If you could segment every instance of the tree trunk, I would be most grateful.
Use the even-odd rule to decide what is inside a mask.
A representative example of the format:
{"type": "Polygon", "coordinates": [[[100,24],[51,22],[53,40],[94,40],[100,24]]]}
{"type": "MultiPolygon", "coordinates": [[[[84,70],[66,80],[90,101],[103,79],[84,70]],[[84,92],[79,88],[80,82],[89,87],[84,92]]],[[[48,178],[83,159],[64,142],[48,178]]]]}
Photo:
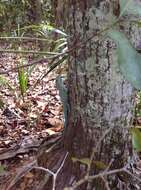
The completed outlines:
{"type": "MultiPolygon", "coordinates": [[[[119,16],[119,6],[118,1],[112,1],[109,5],[109,1],[84,0],[82,1],[71,0],[66,2],[66,9],[67,15],[63,15],[67,20],[67,31],[69,36],[71,36],[68,43],[70,49],[75,48],[70,52],[69,63],[68,83],[69,95],[69,103],[70,107],[69,112],[69,120],[67,130],[65,133],[65,140],[64,138],[65,149],[69,154],[62,171],[57,179],[56,190],[63,190],[64,187],[72,185],[86,175],[87,167],[80,161],[84,158],[90,158],[94,149],[95,152],[93,162],[90,172],[90,175],[94,175],[98,173],[112,161],[109,169],[118,169],[124,166],[129,158],[132,157],[132,151],[128,129],[131,127],[132,118],[133,114],[135,91],[131,85],[124,79],[119,70],[117,60],[116,49],[113,44],[109,39],[101,38],[100,36],[96,37],[96,33],[102,30],[109,25],[110,14],[112,11],[115,16],[119,16]],[[76,159],[80,158],[79,162],[72,163],[72,157],[76,159]]],[[[123,189],[127,189],[130,181],[125,179],[123,173],[113,175],[107,178],[107,180],[111,189],[121,189],[120,184],[122,180],[123,189]]],[[[132,42],[135,46],[137,45],[135,39],[138,41],[139,32],[136,28],[130,25],[128,21],[123,25],[119,23],[117,27],[129,36],[132,42]]],[[[76,189],[87,190],[102,190],[106,188],[101,180],[96,179],[90,183],[84,183],[76,189]]],[[[39,164],[40,164],[46,167],[44,154],[44,161],[42,161],[41,155],[39,164]]],[[[50,186],[45,186],[41,189],[48,190],[50,186]]]]}
{"type": "Polygon", "coordinates": [[[42,5],[40,0],[30,0],[28,1],[29,5],[29,8],[27,14],[28,14],[28,18],[30,22],[36,24],[40,24],[42,20],[42,5]]]}

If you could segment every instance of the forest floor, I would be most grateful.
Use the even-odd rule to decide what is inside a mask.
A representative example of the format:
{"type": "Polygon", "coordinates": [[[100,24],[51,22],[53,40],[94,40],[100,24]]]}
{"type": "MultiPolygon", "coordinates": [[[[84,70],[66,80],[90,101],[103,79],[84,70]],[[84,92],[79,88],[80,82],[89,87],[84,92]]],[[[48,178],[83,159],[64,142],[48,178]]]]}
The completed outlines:
{"type": "MultiPolygon", "coordinates": [[[[45,62],[35,66],[29,77],[28,88],[23,100],[20,91],[17,72],[9,72],[6,74],[1,76],[6,78],[9,82],[8,81],[8,85],[0,83],[0,190],[6,190],[10,189],[17,190],[27,190],[32,189],[32,184],[34,180],[34,174],[30,171],[23,175],[21,172],[23,168],[27,166],[35,160],[40,144],[49,136],[58,133],[63,130],[63,111],[62,106],[58,92],[56,88],[55,80],[57,75],[54,71],[44,78],[34,88],[34,84],[42,73],[45,74],[49,63],[45,62]],[[16,179],[18,182],[18,184],[11,186],[10,183],[16,183],[16,179]],[[17,179],[14,177],[21,173],[17,179]]],[[[19,57],[15,54],[9,53],[1,53],[0,58],[0,71],[6,71],[17,66],[19,57]]],[[[29,56],[28,61],[32,60],[34,56],[29,56]]],[[[3,48],[7,48],[4,45],[3,48]]]]}
{"type": "MultiPolygon", "coordinates": [[[[40,182],[36,180],[36,175],[38,171],[36,173],[31,169],[37,159],[39,149],[41,145],[51,137],[58,134],[63,131],[64,124],[63,119],[63,110],[58,91],[56,88],[55,80],[60,69],[62,69],[61,66],[58,70],[53,71],[41,80],[41,76],[45,74],[49,65],[47,61],[33,66],[32,71],[29,77],[28,83],[28,87],[23,99],[20,89],[19,84],[18,78],[18,74],[15,70],[8,72],[10,69],[17,67],[20,59],[21,59],[21,55],[17,55],[12,53],[0,53],[0,72],[7,72],[5,75],[0,75],[0,77],[5,77],[5,79],[0,79],[0,190],[37,190],[40,182]],[[38,79],[39,83],[35,85],[38,79]],[[8,82],[1,82],[5,80],[8,82]]],[[[141,126],[141,94],[140,96],[137,111],[139,114],[137,118],[135,118],[135,123],[141,126]]],[[[37,59],[32,55],[25,56],[29,63],[37,59]]],[[[0,45],[1,48],[5,49],[10,48],[5,45],[0,45]]],[[[32,44],[28,44],[28,47],[32,46],[32,44]]]]}

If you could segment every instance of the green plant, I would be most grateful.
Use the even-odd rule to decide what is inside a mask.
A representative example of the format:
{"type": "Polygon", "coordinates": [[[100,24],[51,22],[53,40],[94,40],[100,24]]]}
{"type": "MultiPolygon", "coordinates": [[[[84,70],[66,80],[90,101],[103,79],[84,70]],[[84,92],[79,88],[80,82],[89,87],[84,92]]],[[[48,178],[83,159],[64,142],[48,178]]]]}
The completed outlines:
{"type": "Polygon", "coordinates": [[[55,48],[51,50],[53,51],[57,51],[62,52],[65,47],[66,49],[67,45],[67,33],[66,33],[63,31],[59,29],[55,28],[49,24],[47,23],[43,23],[39,24],[34,25],[36,24],[34,24],[26,26],[19,28],[18,28],[13,32],[17,34],[18,31],[18,35],[21,31],[22,32],[22,36],[29,35],[30,35],[31,31],[32,31],[33,36],[34,34],[39,37],[38,39],[42,40],[48,43],[50,49],[50,45],[54,44],[53,47],[55,48]],[[58,36],[56,40],[54,40],[54,34],[57,34],[58,36]]]}
{"type": "Polygon", "coordinates": [[[47,72],[42,74],[37,80],[33,86],[35,87],[37,83],[45,77],[51,72],[58,66],[63,64],[64,62],[66,63],[67,56],[67,52],[65,55],[65,53],[67,50],[67,34],[65,32],[55,28],[49,24],[43,23],[39,25],[32,25],[26,26],[22,28],[16,30],[15,32],[16,32],[20,33],[22,30],[22,34],[27,34],[28,30],[31,29],[33,29],[31,30],[39,35],[39,38],[37,39],[44,39],[48,40],[48,43],[53,44],[54,44],[53,47],[52,52],[64,53],[64,55],[60,55],[56,60],[56,58],[51,61],[51,64],[49,64],[49,69],[48,67],[47,72]],[[58,39],[54,40],[54,36],[52,36],[53,33],[57,33],[58,35],[58,39]]]}
{"type": "Polygon", "coordinates": [[[140,152],[141,150],[141,133],[140,128],[137,127],[135,128],[136,127],[130,129],[130,130],[132,137],[132,144],[134,149],[138,152],[140,152]]]}
{"type": "MultiPolygon", "coordinates": [[[[28,87],[29,72],[30,71],[26,68],[22,67],[23,68],[19,68],[18,71],[18,80],[19,84],[20,92],[22,96],[24,102],[24,97],[28,87]]],[[[20,57],[18,66],[23,66],[25,63],[27,61],[22,58],[21,59],[20,57]]]]}
{"type": "Polygon", "coordinates": [[[14,90],[12,86],[9,82],[5,77],[0,75],[0,86],[4,86],[3,85],[8,87],[9,89],[14,90]]]}

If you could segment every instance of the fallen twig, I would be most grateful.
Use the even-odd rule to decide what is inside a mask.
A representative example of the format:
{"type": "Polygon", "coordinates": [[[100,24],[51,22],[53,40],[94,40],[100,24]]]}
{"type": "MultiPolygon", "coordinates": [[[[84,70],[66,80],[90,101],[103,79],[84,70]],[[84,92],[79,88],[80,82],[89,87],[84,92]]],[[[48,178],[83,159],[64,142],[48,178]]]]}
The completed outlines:
{"type": "Polygon", "coordinates": [[[37,165],[37,160],[35,160],[33,161],[27,165],[21,168],[19,172],[18,173],[11,182],[7,189],[8,190],[10,190],[23,176],[34,168],[35,165],[37,165]]]}
{"type": "Polygon", "coordinates": [[[34,169],[37,169],[42,170],[48,173],[53,176],[53,185],[52,190],[55,190],[56,182],[57,177],[60,171],[64,165],[66,159],[69,153],[67,152],[61,164],[56,173],[52,172],[50,169],[42,167],[35,166],[34,169]]]}

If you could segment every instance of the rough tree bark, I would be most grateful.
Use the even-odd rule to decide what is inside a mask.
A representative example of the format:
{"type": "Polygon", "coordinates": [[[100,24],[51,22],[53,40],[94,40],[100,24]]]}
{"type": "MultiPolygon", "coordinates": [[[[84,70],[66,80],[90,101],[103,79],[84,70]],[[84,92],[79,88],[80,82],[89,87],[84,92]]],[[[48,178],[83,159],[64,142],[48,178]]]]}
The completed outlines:
{"type": "MultiPolygon", "coordinates": [[[[95,162],[96,160],[108,165],[113,158],[113,162],[110,169],[122,168],[126,163],[128,158],[132,156],[132,151],[128,129],[131,125],[133,113],[135,91],[132,87],[124,78],[119,71],[117,60],[116,49],[111,41],[108,39],[93,38],[88,41],[88,39],[99,31],[105,28],[108,25],[109,15],[111,11],[117,17],[119,14],[119,6],[118,1],[88,0],[72,0],[68,1],[65,1],[65,12],[64,19],[67,19],[66,24],[67,34],[72,37],[69,38],[69,49],[74,48],[74,50],[70,52],[69,61],[69,71],[68,75],[70,112],[69,113],[69,120],[64,142],[65,146],[65,150],[69,152],[69,156],[65,163],[64,167],[57,180],[56,186],[56,190],[62,190],[65,186],[69,186],[83,177],[85,174],[87,167],[80,163],[71,163],[71,157],[80,158],[90,158],[92,151],[96,147],[98,142],[104,133],[111,127],[111,130],[100,143],[94,157],[95,162]],[[79,47],[79,43],[83,43],[83,46],[79,47]]],[[[118,28],[122,30],[130,39],[135,46],[137,45],[139,31],[127,21],[124,25],[118,23],[118,28]]],[[[123,182],[124,186],[123,189],[127,189],[128,183],[130,181],[125,180],[123,175],[114,175],[107,179],[111,189],[119,189],[119,179],[123,182]]],[[[89,184],[86,183],[76,189],[87,190],[98,189],[102,190],[105,189],[104,184],[100,181],[96,180],[89,184]]],[[[47,154],[40,154],[39,164],[46,167],[47,154]]],[[[94,163],[90,172],[92,176],[100,171],[100,170],[94,163]]],[[[48,190],[49,186],[45,186],[41,189],[48,190]]]]}
{"type": "Polygon", "coordinates": [[[27,13],[28,18],[30,22],[36,24],[40,24],[42,20],[42,5],[40,0],[29,0],[28,4],[29,2],[29,7],[27,13]]]}

